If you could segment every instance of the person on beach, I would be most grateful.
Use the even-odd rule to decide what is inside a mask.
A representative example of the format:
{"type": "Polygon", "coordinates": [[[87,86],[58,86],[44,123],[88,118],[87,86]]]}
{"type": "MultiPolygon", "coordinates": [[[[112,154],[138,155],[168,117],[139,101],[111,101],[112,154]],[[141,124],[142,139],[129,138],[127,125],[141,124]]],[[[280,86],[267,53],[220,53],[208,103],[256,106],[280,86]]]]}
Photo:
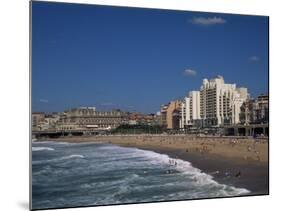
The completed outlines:
{"type": "Polygon", "coordinates": [[[251,147],[249,145],[247,148],[248,152],[252,151],[251,150],[251,147]]]}
{"type": "Polygon", "coordinates": [[[241,171],[240,171],[234,176],[238,178],[241,176],[241,171]]]}

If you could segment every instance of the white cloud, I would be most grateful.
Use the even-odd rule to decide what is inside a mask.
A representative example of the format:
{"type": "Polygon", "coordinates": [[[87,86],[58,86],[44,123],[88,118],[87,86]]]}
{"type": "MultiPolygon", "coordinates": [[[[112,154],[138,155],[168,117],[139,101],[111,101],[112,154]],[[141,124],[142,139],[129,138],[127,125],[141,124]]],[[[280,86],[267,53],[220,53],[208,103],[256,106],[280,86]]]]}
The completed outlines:
{"type": "Polygon", "coordinates": [[[190,69],[185,69],[183,73],[184,75],[189,76],[194,76],[198,73],[194,70],[190,69]]]}
{"type": "Polygon", "coordinates": [[[43,103],[47,103],[50,102],[46,99],[40,99],[39,102],[43,103]]]}
{"type": "Polygon", "coordinates": [[[199,25],[210,26],[210,25],[225,24],[226,22],[226,20],[220,17],[207,17],[209,18],[201,17],[194,17],[191,21],[191,23],[199,25]]]}
{"type": "Polygon", "coordinates": [[[250,61],[255,62],[259,61],[259,57],[255,56],[251,56],[249,59],[250,61]]]}

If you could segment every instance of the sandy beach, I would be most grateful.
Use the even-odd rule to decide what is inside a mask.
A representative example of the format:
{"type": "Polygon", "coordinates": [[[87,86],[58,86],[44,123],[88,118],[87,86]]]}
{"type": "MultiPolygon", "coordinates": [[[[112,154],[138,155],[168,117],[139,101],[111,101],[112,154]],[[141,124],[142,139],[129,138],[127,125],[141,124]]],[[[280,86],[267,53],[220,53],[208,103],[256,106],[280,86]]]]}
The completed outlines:
{"type": "Polygon", "coordinates": [[[160,153],[166,154],[173,158],[177,158],[185,160],[192,163],[192,165],[213,176],[217,182],[247,189],[251,191],[250,195],[269,194],[268,171],[268,139],[264,138],[260,139],[256,139],[244,137],[199,137],[187,135],[113,135],[111,136],[85,136],[77,137],[73,136],[54,139],[49,139],[53,141],[71,142],[75,143],[84,142],[97,142],[108,143],[126,147],[134,147],[142,149],[151,150],[160,153]]]}

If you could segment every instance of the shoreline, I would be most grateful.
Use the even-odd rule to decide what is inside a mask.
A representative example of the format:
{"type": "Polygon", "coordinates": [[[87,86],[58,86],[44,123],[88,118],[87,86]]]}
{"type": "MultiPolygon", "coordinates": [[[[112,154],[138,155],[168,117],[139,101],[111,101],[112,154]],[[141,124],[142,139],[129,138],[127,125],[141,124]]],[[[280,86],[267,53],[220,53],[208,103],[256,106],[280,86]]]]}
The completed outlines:
{"type": "Polygon", "coordinates": [[[206,156],[201,156],[197,154],[191,153],[187,155],[184,151],[178,150],[173,150],[161,148],[142,147],[136,147],[140,149],[153,151],[161,154],[165,154],[172,158],[179,159],[190,162],[192,166],[199,169],[203,172],[212,176],[215,181],[222,184],[233,186],[236,188],[244,188],[250,191],[250,193],[245,195],[264,195],[268,194],[268,177],[267,168],[268,168],[266,164],[256,164],[252,162],[243,163],[234,159],[225,159],[221,156],[210,155],[206,156]],[[242,176],[236,176],[239,171],[242,176]]]}
{"type": "Polygon", "coordinates": [[[170,135],[152,137],[154,136],[141,136],[135,135],[133,136],[107,136],[65,137],[53,139],[48,139],[51,141],[77,143],[94,142],[113,144],[124,147],[133,147],[145,150],[148,150],[167,155],[172,158],[179,159],[190,162],[192,166],[199,169],[203,172],[211,175],[216,182],[236,187],[237,188],[246,188],[251,192],[245,195],[265,195],[269,194],[268,169],[268,141],[258,141],[248,138],[239,140],[235,138],[225,138],[196,137],[196,138],[187,136],[183,137],[170,135]],[[251,152],[254,151],[250,147],[256,150],[255,152],[251,152]]]}

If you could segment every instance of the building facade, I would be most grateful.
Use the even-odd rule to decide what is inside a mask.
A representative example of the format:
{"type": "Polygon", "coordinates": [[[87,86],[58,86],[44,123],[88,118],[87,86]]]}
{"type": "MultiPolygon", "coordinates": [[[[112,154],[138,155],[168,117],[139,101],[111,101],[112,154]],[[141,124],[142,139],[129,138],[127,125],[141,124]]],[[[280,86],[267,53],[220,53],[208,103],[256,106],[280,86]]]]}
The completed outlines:
{"type": "Polygon", "coordinates": [[[135,125],[158,125],[160,124],[157,115],[152,113],[148,114],[144,114],[139,112],[126,112],[124,116],[123,117],[123,122],[124,124],[135,125]]]}
{"type": "Polygon", "coordinates": [[[179,125],[180,124],[180,129],[186,128],[192,125],[190,119],[190,107],[189,109],[190,103],[190,99],[189,97],[185,97],[181,104],[181,114],[180,112],[181,116],[179,125]]]}
{"type": "Polygon", "coordinates": [[[56,128],[56,124],[60,119],[60,115],[57,113],[53,113],[35,112],[37,113],[32,113],[32,130],[34,131],[38,131],[55,130],[56,128]]]}
{"type": "Polygon", "coordinates": [[[123,112],[119,110],[105,111],[96,111],[96,107],[78,107],[80,108],[76,108],[65,111],[63,115],[61,116],[60,121],[57,126],[58,130],[70,130],[89,129],[87,130],[96,129],[110,129],[115,128],[121,125],[122,123],[124,113],[123,112]]]}
{"type": "Polygon", "coordinates": [[[242,104],[248,99],[248,95],[247,88],[236,88],[236,84],[226,84],[222,76],[217,76],[216,78],[208,80],[206,79],[203,80],[203,84],[200,89],[200,115],[204,126],[217,126],[233,124],[239,124],[239,117],[241,109],[242,104]]]}
{"type": "Polygon", "coordinates": [[[37,130],[41,130],[40,126],[45,120],[45,113],[41,112],[36,112],[32,113],[32,129],[33,131],[37,130]]]}
{"type": "Polygon", "coordinates": [[[247,125],[252,124],[265,124],[269,123],[269,96],[264,94],[259,96],[255,99],[250,99],[243,103],[241,107],[240,120],[241,124],[247,125]]]}
{"type": "Polygon", "coordinates": [[[248,93],[247,88],[237,88],[235,84],[226,84],[222,76],[218,76],[214,78],[209,80],[207,79],[203,79],[203,83],[199,91],[190,91],[188,97],[185,97],[181,108],[180,128],[193,127],[216,127],[225,125],[238,124],[240,120],[241,105],[248,99],[248,93]]]}
{"type": "Polygon", "coordinates": [[[258,96],[255,104],[254,111],[254,121],[260,123],[268,123],[269,121],[269,96],[267,95],[262,95],[258,96]]]}
{"type": "Polygon", "coordinates": [[[181,101],[177,101],[172,101],[165,105],[161,105],[160,112],[160,116],[161,116],[160,120],[160,124],[164,127],[168,129],[178,129],[180,126],[180,119],[181,101]]]}
{"type": "Polygon", "coordinates": [[[180,124],[180,128],[186,128],[191,127],[196,125],[197,126],[200,121],[201,118],[200,113],[200,92],[198,91],[190,91],[188,95],[188,97],[185,97],[181,105],[181,113],[180,124]]]}

